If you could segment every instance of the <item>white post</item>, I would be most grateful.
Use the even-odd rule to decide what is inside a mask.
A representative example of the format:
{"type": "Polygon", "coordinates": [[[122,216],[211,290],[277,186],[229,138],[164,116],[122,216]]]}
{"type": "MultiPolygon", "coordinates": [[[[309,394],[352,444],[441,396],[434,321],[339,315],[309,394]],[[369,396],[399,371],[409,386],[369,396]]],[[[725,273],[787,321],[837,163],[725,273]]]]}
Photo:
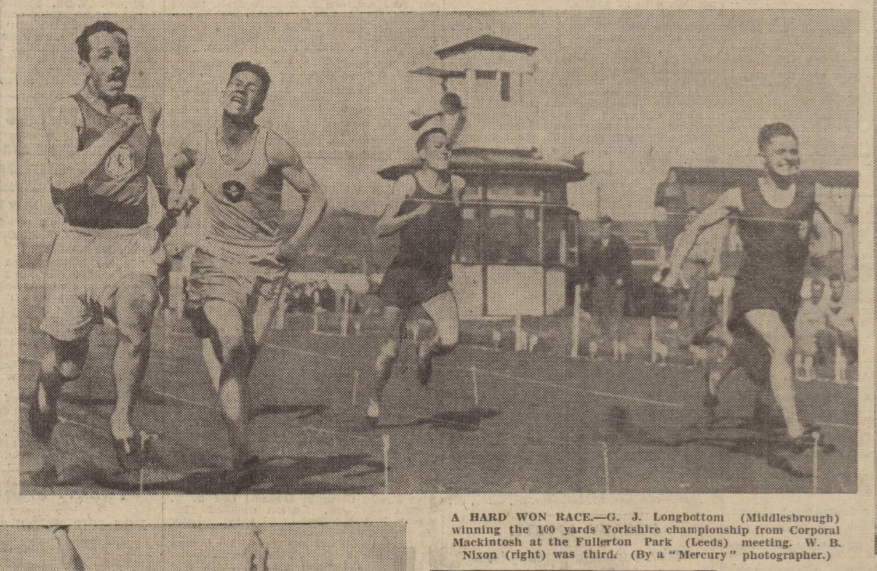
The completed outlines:
{"type": "Polygon", "coordinates": [[[818,453],[820,433],[815,431],[812,435],[813,439],[812,480],[812,493],[818,493],[818,453]]]}
{"type": "Polygon", "coordinates": [[[470,369],[471,376],[473,387],[474,402],[477,407],[479,404],[479,394],[478,389],[477,378],[476,367],[472,366],[470,369]]]}
{"type": "Polygon", "coordinates": [[[603,456],[604,472],[604,485],[605,493],[609,494],[610,490],[609,462],[608,448],[608,444],[605,442],[601,442],[603,456]]]}
{"type": "Polygon", "coordinates": [[[389,434],[384,434],[382,437],[383,450],[384,470],[384,493],[389,495],[389,471],[388,464],[389,456],[390,438],[389,434]]]}
{"type": "Polygon", "coordinates": [[[656,364],[657,358],[656,344],[657,336],[657,326],[656,317],[652,316],[650,321],[651,333],[651,362],[656,364]]]}
{"type": "Polygon", "coordinates": [[[420,334],[420,320],[419,318],[413,321],[412,328],[413,343],[418,343],[420,334]]]}
{"type": "Polygon", "coordinates": [[[352,404],[356,406],[357,400],[357,396],[358,388],[360,373],[357,368],[354,372],[354,377],[352,397],[352,404]]]}
{"type": "Polygon", "coordinates": [[[349,331],[349,319],[350,315],[349,311],[350,307],[350,295],[345,295],[344,298],[343,305],[342,303],[343,312],[341,324],[341,336],[347,336],[349,331]]]}
{"type": "Polygon", "coordinates": [[[285,293],[285,285],[281,285],[281,289],[279,293],[279,297],[273,323],[273,329],[277,330],[281,330],[285,329],[285,317],[287,310],[287,306],[288,306],[285,293]]]}
{"type": "Polygon", "coordinates": [[[581,309],[581,284],[576,284],[575,288],[572,323],[571,346],[570,356],[573,358],[578,358],[579,356],[581,309]]]}
{"type": "Polygon", "coordinates": [[[841,348],[839,340],[838,341],[835,352],[835,367],[834,380],[836,384],[843,385],[847,384],[846,375],[846,358],[841,348]]]}
{"type": "Polygon", "coordinates": [[[522,318],[520,314],[515,316],[515,350],[519,351],[523,350],[524,344],[523,338],[522,323],[522,318]]]}

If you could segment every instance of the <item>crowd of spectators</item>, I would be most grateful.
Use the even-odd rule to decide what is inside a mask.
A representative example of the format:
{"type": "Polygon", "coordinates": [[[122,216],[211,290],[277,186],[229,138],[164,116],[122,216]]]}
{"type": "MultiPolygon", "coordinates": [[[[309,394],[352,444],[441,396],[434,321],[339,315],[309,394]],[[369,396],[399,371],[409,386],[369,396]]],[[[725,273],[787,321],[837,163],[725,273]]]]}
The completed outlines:
{"type": "Polygon", "coordinates": [[[316,309],[332,312],[344,310],[345,303],[348,303],[348,312],[353,313],[361,312],[360,303],[348,283],[339,291],[334,290],[327,280],[315,280],[310,282],[292,285],[287,291],[287,312],[294,312],[311,313],[316,309]]]}

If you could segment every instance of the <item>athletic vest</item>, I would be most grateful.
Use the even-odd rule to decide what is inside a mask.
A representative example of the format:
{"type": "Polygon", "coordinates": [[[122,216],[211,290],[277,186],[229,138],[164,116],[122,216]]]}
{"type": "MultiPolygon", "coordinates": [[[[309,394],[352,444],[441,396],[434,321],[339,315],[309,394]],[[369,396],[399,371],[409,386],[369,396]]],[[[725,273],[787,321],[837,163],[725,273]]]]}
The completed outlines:
{"type": "Polygon", "coordinates": [[[403,226],[399,233],[399,254],[396,259],[398,264],[436,270],[450,270],[452,257],[459,236],[461,224],[461,210],[453,201],[453,177],[446,192],[439,195],[429,193],[422,186],[415,175],[415,190],[410,199],[404,201],[399,211],[400,216],[409,213],[422,204],[421,200],[429,201],[432,207],[426,215],[415,218],[403,226]]]}
{"type": "MultiPolygon", "coordinates": [[[[144,171],[148,147],[150,141],[145,126],[141,124],[122,142],[112,149],[100,165],[87,176],[83,184],[63,192],[51,187],[52,201],[61,213],[66,223],[72,226],[101,229],[112,228],[134,228],[147,224],[149,212],[147,200],[147,183],[144,171]]],[[[115,115],[105,115],[93,107],[81,94],[77,93],[71,97],[78,105],[82,117],[83,127],[79,133],[78,152],[87,149],[113,125],[121,120],[115,115]]],[[[131,95],[124,95],[121,105],[126,105],[142,117],[141,105],[138,99],[131,95]]]]}
{"type": "MultiPolygon", "coordinates": [[[[205,132],[204,144],[197,168],[197,176],[204,182],[206,190],[205,203],[206,231],[204,247],[208,252],[219,258],[230,262],[263,265],[276,265],[276,258],[281,239],[278,232],[282,214],[281,203],[283,180],[280,170],[269,166],[266,151],[266,141],[270,128],[259,126],[253,136],[251,156],[242,166],[235,168],[225,163],[219,154],[216,131],[205,132]]],[[[244,153],[250,147],[244,146],[244,153]]]]}
{"type": "Polygon", "coordinates": [[[786,208],[775,208],[766,202],[756,179],[740,187],[743,207],[739,220],[739,235],[745,256],[737,278],[757,278],[762,281],[789,283],[799,281],[809,254],[810,227],[815,209],[815,187],[812,183],[799,181],[796,185],[795,195],[791,204],[786,208]]]}

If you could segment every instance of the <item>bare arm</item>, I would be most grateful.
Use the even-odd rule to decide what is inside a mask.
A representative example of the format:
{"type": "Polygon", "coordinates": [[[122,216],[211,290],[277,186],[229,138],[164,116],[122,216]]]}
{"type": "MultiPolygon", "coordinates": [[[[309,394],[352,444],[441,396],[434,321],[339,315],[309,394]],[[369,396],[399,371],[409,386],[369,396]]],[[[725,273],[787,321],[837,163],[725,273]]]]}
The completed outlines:
{"type": "Polygon", "coordinates": [[[413,194],[415,187],[414,175],[404,175],[398,179],[394,186],[390,199],[384,211],[375,226],[375,232],[378,237],[387,237],[399,231],[409,221],[428,212],[431,207],[429,203],[424,203],[408,214],[400,215],[399,211],[404,201],[413,194]]]}
{"type": "Polygon", "coordinates": [[[200,139],[198,134],[189,134],[181,143],[179,148],[172,157],[168,178],[174,182],[174,186],[179,188],[169,202],[170,208],[179,211],[190,211],[199,201],[200,189],[195,188],[195,177],[187,177],[189,170],[196,165],[200,151],[198,143],[200,139]]]}
{"type": "MultiPolygon", "coordinates": [[[[269,132],[266,142],[266,153],[271,167],[280,168],[283,177],[302,197],[304,201],[304,210],[301,219],[292,235],[285,239],[281,247],[279,256],[281,260],[290,260],[305,242],[322,219],[327,207],[327,199],[325,194],[311,174],[305,167],[299,155],[292,145],[274,132],[269,132]]],[[[281,225],[281,233],[287,236],[290,232],[290,221],[287,217],[281,225]]]]}
{"type": "Polygon", "coordinates": [[[459,112],[453,126],[450,130],[447,139],[448,147],[453,147],[462,133],[467,119],[465,109],[459,110],[459,112]]]}
{"type": "Polygon", "coordinates": [[[743,207],[740,189],[730,189],[723,194],[710,206],[701,212],[692,224],[685,228],[677,239],[670,260],[670,270],[663,283],[665,287],[674,287],[680,278],[682,265],[691,251],[700,233],[705,229],[721,221],[733,210],[742,211],[743,207]]]}
{"type": "Polygon", "coordinates": [[[109,153],[121,142],[125,140],[141,122],[139,114],[127,114],[120,116],[121,120],[106,130],[102,136],[95,141],[87,149],[78,150],[78,130],[81,123],[81,115],[77,105],[72,99],[67,98],[56,103],[46,115],[44,125],[48,142],[48,152],[51,184],[57,190],[66,191],[81,185],[92,172],[99,167],[109,153]]]}
{"type": "Polygon", "coordinates": [[[461,177],[456,175],[452,175],[453,195],[453,199],[456,205],[460,205],[462,201],[462,197],[466,187],[466,181],[461,177]]]}
{"type": "Polygon", "coordinates": [[[856,237],[851,224],[832,202],[828,201],[817,201],[817,209],[814,215],[814,225],[819,226],[819,219],[822,218],[830,224],[833,229],[840,233],[842,241],[842,247],[843,269],[845,281],[856,281],[858,277],[857,274],[857,264],[855,258],[855,254],[856,250],[854,241],[856,237]]]}
{"type": "Polygon", "coordinates": [[[157,129],[158,123],[161,117],[161,108],[154,108],[150,105],[144,104],[144,119],[150,127],[146,130],[150,133],[150,138],[146,156],[145,171],[156,188],[159,200],[164,209],[168,210],[168,199],[170,192],[165,164],[161,137],[157,129]]]}

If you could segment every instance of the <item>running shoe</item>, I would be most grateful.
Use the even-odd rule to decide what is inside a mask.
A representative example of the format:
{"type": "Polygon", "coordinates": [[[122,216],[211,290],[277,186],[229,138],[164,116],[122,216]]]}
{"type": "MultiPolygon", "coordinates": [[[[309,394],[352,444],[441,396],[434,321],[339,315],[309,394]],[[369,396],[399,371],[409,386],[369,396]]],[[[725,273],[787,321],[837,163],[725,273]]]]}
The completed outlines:
{"type": "Polygon", "coordinates": [[[28,413],[28,417],[31,430],[34,437],[43,442],[49,442],[54,428],[58,422],[57,409],[57,399],[59,390],[50,391],[38,379],[36,388],[33,394],[28,413]],[[39,397],[41,387],[45,395],[47,410],[41,410],[39,397]]]}
{"type": "Polygon", "coordinates": [[[147,464],[149,455],[149,438],[144,438],[144,434],[141,432],[126,438],[114,438],[114,448],[116,455],[117,461],[124,472],[128,472],[137,471],[141,469],[147,464]]]}
{"type": "Polygon", "coordinates": [[[428,344],[421,344],[418,346],[417,357],[417,375],[421,385],[424,386],[428,385],[431,379],[433,368],[433,356],[428,344]],[[424,347],[427,347],[427,351],[424,355],[424,347]]]}

